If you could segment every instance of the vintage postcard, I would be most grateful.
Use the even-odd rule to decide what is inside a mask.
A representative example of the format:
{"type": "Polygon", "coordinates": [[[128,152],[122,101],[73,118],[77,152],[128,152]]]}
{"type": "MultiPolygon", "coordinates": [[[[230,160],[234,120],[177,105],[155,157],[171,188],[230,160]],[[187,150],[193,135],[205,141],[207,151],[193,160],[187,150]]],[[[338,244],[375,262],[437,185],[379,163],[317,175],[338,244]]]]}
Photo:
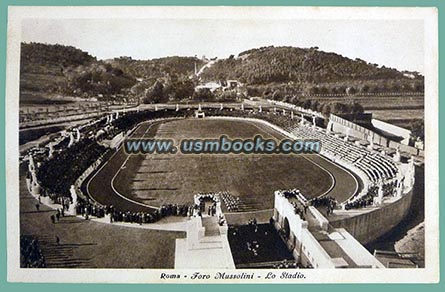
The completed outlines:
{"type": "Polygon", "coordinates": [[[439,281],[438,104],[438,16],[436,8],[260,7],[10,7],[8,14],[6,114],[7,233],[8,282],[147,283],[435,283],[439,281]]]}

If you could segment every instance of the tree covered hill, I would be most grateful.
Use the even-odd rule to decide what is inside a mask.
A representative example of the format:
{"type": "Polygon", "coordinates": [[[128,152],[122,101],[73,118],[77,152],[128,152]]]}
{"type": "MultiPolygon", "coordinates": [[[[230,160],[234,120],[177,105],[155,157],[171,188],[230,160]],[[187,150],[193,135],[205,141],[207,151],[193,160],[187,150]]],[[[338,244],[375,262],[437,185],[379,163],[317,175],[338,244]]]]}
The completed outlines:
{"type": "Polygon", "coordinates": [[[202,78],[206,80],[236,79],[248,85],[257,86],[272,84],[293,84],[297,91],[305,91],[317,88],[326,87],[326,92],[316,92],[320,93],[332,93],[333,87],[348,86],[352,84],[358,90],[362,89],[374,91],[378,89],[389,91],[395,90],[406,91],[423,91],[423,77],[415,72],[401,72],[394,69],[369,63],[360,59],[353,60],[334,53],[319,51],[317,47],[310,48],[280,47],[268,46],[241,52],[236,59],[233,55],[226,59],[220,60],[202,74],[202,78]]]}
{"type": "Polygon", "coordinates": [[[21,43],[21,57],[20,62],[21,70],[20,80],[21,98],[30,94],[40,93],[42,97],[47,97],[52,94],[56,94],[80,96],[93,96],[99,93],[114,93],[118,92],[122,89],[133,85],[135,81],[133,77],[125,74],[120,70],[113,68],[85,52],[71,46],[43,44],[39,43],[21,43]]]}
{"type": "Polygon", "coordinates": [[[189,96],[198,82],[236,79],[244,84],[249,95],[271,97],[275,99],[286,96],[295,96],[303,93],[316,94],[371,92],[423,92],[424,77],[415,72],[402,72],[358,59],[353,60],[334,53],[321,52],[315,47],[306,49],[291,47],[263,47],[242,52],[236,57],[232,55],[228,58],[219,60],[209,67],[198,77],[190,79],[194,74],[195,68],[199,70],[206,62],[195,57],[184,57],[174,56],[149,60],[135,60],[130,57],[121,57],[108,60],[100,60],[81,50],[70,46],[35,43],[21,43],[21,73],[20,78],[21,100],[28,95],[37,95],[48,99],[54,94],[85,97],[100,97],[106,99],[112,99],[130,96],[136,99],[145,98],[161,86],[167,92],[168,100],[179,99],[189,96]]]}
{"type": "Polygon", "coordinates": [[[194,75],[195,65],[196,64],[198,70],[204,63],[202,60],[195,57],[186,57],[172,56],[162,58],[147,60],[135,60],[129,57],[122,57],[105,61],[108,63],[123,70],[128,73],[137,78],[146,79],[153,79],[164,78],[168,76],[171,78],[182,78],[194,75]]]}
{"type": "Polygon", "coordinates": [[[179,57],[175,56],[150,60],[134,60],[129,57],[122,57],[109,60],[98,60],[86,52],[70,46],[35,43],[21,43],[21,74],[20,78],[21,98],[38,93],[39,96],[49,97],[54,94],[87,97],[93,97],[102,96],[107,99],[114,98],[118,95],[143,94],[160,79],[166,82],[188,79],[188,77],[194,74],[195,62],[198,69],[205,63],[196,57],[179,57]]]}
{"type": "Polygon", "coordinates": [[[89,64],[96,61],[96,58],[72,46],[41,44],[43,43],[21,43],[21,72],[26,73],[40,73],[39,67],[57,68],[58,70],[71,66],[76,66],[89,64]]]}

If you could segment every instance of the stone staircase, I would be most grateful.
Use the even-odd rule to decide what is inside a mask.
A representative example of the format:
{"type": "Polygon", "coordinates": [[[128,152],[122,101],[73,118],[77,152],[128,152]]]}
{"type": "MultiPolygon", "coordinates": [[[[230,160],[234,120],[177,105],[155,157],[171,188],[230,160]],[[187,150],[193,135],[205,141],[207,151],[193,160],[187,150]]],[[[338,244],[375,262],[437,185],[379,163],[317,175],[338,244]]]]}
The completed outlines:
{"type": "Polygon", "coordinates": [[[48,235],[41,235],[37,236],[46,264],[48,268],[84,268],[91,267],[91,258],[81,258],[76,255],[76,250],[79,246],[79,244],[67,243],[62,243],[58,245],[55,241],[55,236],[54,238],[48,235]]]}
{"type": "Polygon", "coordinates": [[[219,236],[220,235],[219,226],[217,220],[218,219],[214,216],[210,216],[212,217],[203,217],[202,220],[202,224],[205,229],[205,237],[215,236],[219,236]]]}
{"type": "Polygon", "coordinates": [[[187,224],[187,237],[184,239],[176,239],[175,264],[175,268],[215,268],[234,269],[235,267],[232,256],[226,233],[224,233],[218,223],[217,216],[208,216],[206,215],[202,217],[192,217],[187,224]]]}

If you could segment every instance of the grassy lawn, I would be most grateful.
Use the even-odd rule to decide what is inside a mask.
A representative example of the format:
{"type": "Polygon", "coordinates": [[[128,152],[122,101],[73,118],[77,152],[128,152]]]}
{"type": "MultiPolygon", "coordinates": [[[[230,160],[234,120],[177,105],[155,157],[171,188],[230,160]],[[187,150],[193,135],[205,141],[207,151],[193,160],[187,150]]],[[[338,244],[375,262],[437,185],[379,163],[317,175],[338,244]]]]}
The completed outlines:
{"type": "MultiPolygon", "coordinates": [[[[300,155],[253,155],[235,154],[221,155],[164,155],[154,154],[152,155],[133,155],[121,170],[116,178],[114,185],[118,191],[134,200],[151,205],[158,206],[164,203],[175,203],[180,204],[192,202],[193,195],[199,192],[207,192],[230,191],[233,195],[238,196],[257,210],[273,208],[273,192],[278,189],[298,188],[309,197],[315,197],[328,190],[332,183],[329,174],[300,155]]],[[[230,137],[245,138],[251,138],[258,134],[262,135],[266,138],[273,137],[266,130],[261,129],[250,123],[224,120],[197,120],[189,119],[164,123],[159,126],[156,133],[156,138],[171,138],[178,142],[184,138],[216,138],[224,134],[230,137]]],[[[147,127],[143,125],[137,132],[144,133],[147,127]]]]}

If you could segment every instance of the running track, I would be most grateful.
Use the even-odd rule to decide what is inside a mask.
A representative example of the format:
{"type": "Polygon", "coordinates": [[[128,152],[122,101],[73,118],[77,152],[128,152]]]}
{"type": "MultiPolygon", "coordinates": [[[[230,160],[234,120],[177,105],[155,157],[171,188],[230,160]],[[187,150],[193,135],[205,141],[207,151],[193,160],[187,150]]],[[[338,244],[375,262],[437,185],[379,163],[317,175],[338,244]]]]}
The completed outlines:
{"type": "MultiPolygon", "coordinates": [[[[92,173],[85,181],[82,187],[83,191],[86,191],[89,196],[102,205],[112,205],[121,210],[127,210],[133,212],[149,212],[154,210],[154,207],[137,202],[125,197],[117,192],[112,184],[112,180],[128,157],[122,146],[105,162],[100,166],[98,171],[92,173]]],[[[319,155],[312,154],[308,155],[305,154],[305,158],[314,163],[331,174],[334,182],[332,188],[325,194],[334,198],[339,202],[343,202],[353,195],[361,187],[361,181],[348,171],[332,162],[319,155]]],[[[157,127],[162,121],[160,122],[145,122],[140,124],[133,133],[132,137],[154,137],[157,127]]],[[[278,139],[284,139],[282,134],[262,124],[255,124],[258,128],[271,134],[278,139]]]]}

